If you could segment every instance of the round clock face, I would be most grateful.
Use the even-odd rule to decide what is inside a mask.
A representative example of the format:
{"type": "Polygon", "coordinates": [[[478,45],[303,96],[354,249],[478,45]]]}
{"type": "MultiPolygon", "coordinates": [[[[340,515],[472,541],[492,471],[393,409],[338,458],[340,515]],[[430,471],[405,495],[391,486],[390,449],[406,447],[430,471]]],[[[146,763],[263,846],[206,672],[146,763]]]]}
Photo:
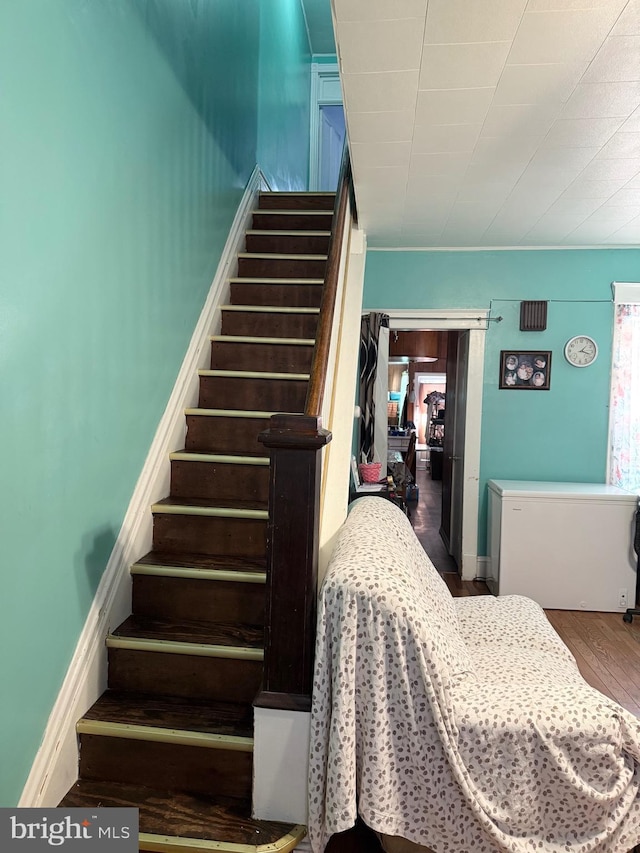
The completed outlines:
{"type": "Polygon", "coordinates": [[[593,363],[597,357],[598,351],[596,342],[590,337],[584,335],[580,335],[570,339],[566,344],[564,352],[567,360],[570,364],[576,367],[586,367],[593,363]]]}

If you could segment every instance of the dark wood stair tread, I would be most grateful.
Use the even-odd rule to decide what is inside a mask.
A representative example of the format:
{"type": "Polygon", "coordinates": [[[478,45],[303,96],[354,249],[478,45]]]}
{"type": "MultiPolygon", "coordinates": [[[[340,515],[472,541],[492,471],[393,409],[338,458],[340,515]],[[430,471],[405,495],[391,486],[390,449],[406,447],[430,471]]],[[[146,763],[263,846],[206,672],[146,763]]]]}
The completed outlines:
{"type": "Polygon", "coordinates": [[[189,569],[216,570],[262,573],[266,571],[266,558],[260,559],[256,558],[232,556],[212,556],[197,554],[174,554],[157,551],[151,551],[139,560],[135,565],[141,565],[182,568],[189,569]]]}
{"type": "Polygon", "coordinates": [[[267,502],[244,500],[238,500],[226,499],[213,501],[205,499],[191,498],[174,498],[168,497],[156,502],[153,507],[159,507],[161,512],[163,507],[179,506],[199,508],[219,508],[235,510],[267,510],[267,502]]]}
{"type": "Polygon", "coordinates": [[[238,623],[188,622],[177,622],[169,620],[138,616],[130,616],[113,632],[113,636],[121,638],[142,639],[171,642],[178,642],[235,647],[262,648],[264,640],[263,627],[238,623]]]}
{"type": "Polygon", "coordinates": [[[251,805],[248,801],[221,797],[211,798],[203,796],[171,792],[122,784],[83,780],[73,786],[59,805],[64,808],[131,807],[139,809],[140,832],[146,834],[224,842],[231,844],[248,844],[256,846],[274,844],[294,829],[294,825],[270,821],[258,821],[251,818],[251,805]]]}
{"type": "Polygon", "coordinates": [[[180,698],[168,696],[157,696],[127,691],[107,690],[86,713],[82,719],[133,725],[245,737],[253,737],[253,713],[251,705],[193,699],[186,701],[180,698]]]}

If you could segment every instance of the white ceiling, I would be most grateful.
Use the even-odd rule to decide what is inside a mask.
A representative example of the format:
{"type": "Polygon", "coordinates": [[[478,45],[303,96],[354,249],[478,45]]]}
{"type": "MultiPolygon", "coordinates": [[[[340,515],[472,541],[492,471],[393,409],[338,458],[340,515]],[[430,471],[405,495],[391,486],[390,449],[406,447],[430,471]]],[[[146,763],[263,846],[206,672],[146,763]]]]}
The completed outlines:
{"type": "Polygon", "coordinates": [[[640,0],[331,0],[360,221],[371,247],[612,246],[640,245],[640,0]]]}

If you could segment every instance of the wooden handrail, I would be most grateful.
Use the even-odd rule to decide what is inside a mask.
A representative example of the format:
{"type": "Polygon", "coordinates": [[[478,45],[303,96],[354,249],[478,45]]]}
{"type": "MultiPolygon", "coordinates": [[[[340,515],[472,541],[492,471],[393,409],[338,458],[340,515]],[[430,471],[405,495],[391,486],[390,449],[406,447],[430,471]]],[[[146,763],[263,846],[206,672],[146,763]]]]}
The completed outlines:
{"type": "Polygon", "coordinates": [[[351,168],[348,148],[345,143],[339,176],[334,211],[332,231],[329,247],[315,346],[305,407],[305,415],[319,417],[321,413],[326,383],[332,327],[335,308],[344,226],[351,183],[351,168]]]}
{"type": "Polygon", "coordinates": [[[311,703],[315,644],[320,514],[321,450],[332,438],[331,433],[322,427],[321,413],[326,384],[341,257],[351,178],[348,154],[345,146],[334,213],[316,341],[304,414],[274,414],[259,439],[270,452],[269,517],[267,539],[267,573],[264,671],[262,689],[254,703],[257,707],[309,711],[311,703]]]}

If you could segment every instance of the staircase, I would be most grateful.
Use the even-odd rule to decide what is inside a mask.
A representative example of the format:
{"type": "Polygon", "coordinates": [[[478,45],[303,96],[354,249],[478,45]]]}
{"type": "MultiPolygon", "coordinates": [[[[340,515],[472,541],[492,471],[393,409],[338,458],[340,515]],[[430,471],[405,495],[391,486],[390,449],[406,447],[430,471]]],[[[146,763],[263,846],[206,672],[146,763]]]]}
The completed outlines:
{"type": "Polygon", "coordinates": [[[199,407],[186,410],[186,448],[171,454],[171,495],[153,506],[153,550],[132,566],[132,615],[108,637],[108,689],[77,725],[80,747],[79,779],[60,804],[65,807],[133,806],[140,809],[140,850],[168,851],[229,850],[257,851],[267,845],[283,853],[294,848],[304,834],[304,827],[251,819],[253,704],[262,676],[269,459],[257,438],[273,413],[302,413],[304,409],[333,213],[334,194],[263,193],[246,238],[246,250],[238,255],[238,275],[230,282],[230,304],[222,307],[221,334],[211,337],[211,368],[200,371],[199,407]]]}

